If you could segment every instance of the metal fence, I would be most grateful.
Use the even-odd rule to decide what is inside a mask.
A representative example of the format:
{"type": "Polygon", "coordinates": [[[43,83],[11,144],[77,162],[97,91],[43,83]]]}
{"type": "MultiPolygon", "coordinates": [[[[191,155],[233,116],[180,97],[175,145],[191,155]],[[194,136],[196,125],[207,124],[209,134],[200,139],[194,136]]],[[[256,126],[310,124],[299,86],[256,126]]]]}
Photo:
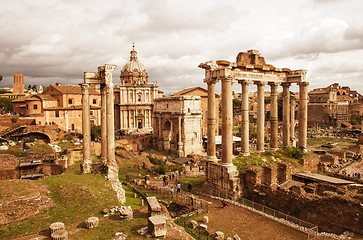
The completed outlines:
{"type": "Polygon", "coordinates": [[[193,237],[194,239],[199,240],[211,240],[216,238],[212,235],[206,230],[200,227],[193,228],[190,222],[195,215],[191,216],[179,218],[177,218],[174,222],[180,226],[184,227],[185,231],[193,237]]]}
{"type": "Polygon", "coordinates": [[[316,226],[308,230],[308,240],[314,240],[318,239],[318,226],[316,226]]]}

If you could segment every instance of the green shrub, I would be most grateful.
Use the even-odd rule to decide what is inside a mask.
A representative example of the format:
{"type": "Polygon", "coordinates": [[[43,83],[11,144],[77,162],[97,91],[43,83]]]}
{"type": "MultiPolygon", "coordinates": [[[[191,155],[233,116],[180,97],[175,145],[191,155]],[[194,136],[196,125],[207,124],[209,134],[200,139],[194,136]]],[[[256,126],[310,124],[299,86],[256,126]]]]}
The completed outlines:
{"type": "Polygon", "coordinates": [[[155,157],[149,156],[146,157],[150,160],[151,163],[155,165],[159,165],[164,164],[164,161],[161,159],[155,157]]]}
{"type": "Polygon", "coordinates": [[[290,157],[297,159],[302,159],[304,155],[304,151],[302,149],[295,147],[285,147],[283,151],[284,154],[290,157]]]}
{"type": "Polygon", "coordinates": [[[159,174],[165,174],[168,170],[168,168],[166,164],[164,164],[166,163],[162,164],[154,168],[155,172],[157,172],[159,174]]]}

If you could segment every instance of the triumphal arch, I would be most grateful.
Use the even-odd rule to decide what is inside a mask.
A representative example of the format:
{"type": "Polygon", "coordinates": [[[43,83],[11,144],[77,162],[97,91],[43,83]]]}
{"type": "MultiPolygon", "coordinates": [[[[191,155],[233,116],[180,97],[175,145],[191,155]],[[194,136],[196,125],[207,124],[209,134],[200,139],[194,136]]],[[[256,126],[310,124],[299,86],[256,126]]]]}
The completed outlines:
{"type": "Polygon", "coordinates": [[[232,130],[233,125],[232,84],[236,82],[240,83],[242,88],[241,107],[241,150],[243,155],[249,155],[250,151],[249,146],[249,107],[248,88],[251,83],[257,85],[257,142],[256,151],[260,152],[264,151],[265,146],[264,137],[265,132],[264,89],[265,85],[269,85],[271,89],[271,132],[270,149],[278,149],[278,94],[277,89],[280,84],[283,89],[283,139],[282,144],[284,147],[291,146],[292,141],[290,121],[291,115],[289,86],[295,83],[299,85],[299,102],[298,117],[299,123],[298,146],[306,150],[307,138],[307,106],[308,102],[306,74],[307,70],[292,70],[285,68],[280,69],[265,63],[264,57],[261,57],[259,51],[255,50],[250,50],[247,52],[241,52],[237,55],[236,62],[231,62],[223,60],[217,61],[212,60],[199,65],[200,68],[205,69],[205,77],[204,81],[208,86],[208,127],[207,136],[208,140],[207,151],[206,187],[210,189],[216,189],[231,197],[237,197],[241,192],[237,168],[232,164],[233,152],[232,130]],[[215,100],[215,84],[221,80],[222,94],[221,93],[222,102],[222,160],[221,164],[217,163],[215,141],[216,123],[215,100]]]}

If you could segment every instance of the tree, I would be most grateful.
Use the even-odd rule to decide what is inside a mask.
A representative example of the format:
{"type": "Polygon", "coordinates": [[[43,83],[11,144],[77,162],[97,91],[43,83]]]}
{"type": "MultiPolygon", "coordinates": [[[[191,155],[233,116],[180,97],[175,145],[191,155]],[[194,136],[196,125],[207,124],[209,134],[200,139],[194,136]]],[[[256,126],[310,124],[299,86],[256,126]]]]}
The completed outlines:
{"type": "Polygon", "coordinates": [[[10,93],[11,92],[6,89],[0,89],[0,94],[6,93],[10,93]]]}
{"type": "Polygon", "coordinates": [[[92,125],[91,128],[91,138],[94,142],[96,139],[100,139],[101,137],[101,126],[92,125]]]}
{"type": "Polygon", "coordinates": [[[13,100],[15,99],[5,98],[0,98],[0,110],[6,112],[12,112],[13,108],[12,101],[13,100]]]}
{"type": "Polygon", "coordinates": [[[3,78],[3,77],[0,73],[0,82],[3,78]]]}
{"type": "Polygon", "coordinates": [[[241,105],[241,101],[238,99],[233,99],[233,107],[240,107],[241,105]]]}

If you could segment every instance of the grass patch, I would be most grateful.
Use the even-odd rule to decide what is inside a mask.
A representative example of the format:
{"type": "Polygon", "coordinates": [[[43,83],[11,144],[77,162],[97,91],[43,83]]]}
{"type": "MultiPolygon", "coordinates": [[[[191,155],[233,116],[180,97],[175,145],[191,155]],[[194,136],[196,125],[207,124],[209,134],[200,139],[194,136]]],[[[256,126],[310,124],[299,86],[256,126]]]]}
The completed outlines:
{"type": "Polygon", "coordinates": [[[137,195],[136,199],[134,196],[134,192],[135,193],[132,188],[126,185],[123,185],[123,187],[125,191],[126,201],[125,205],[128,206],[132,206],[130,207],[134,210],[142,207],[141,204],[141,196],[137,195]]]}
{"type": "MultiPolygon", "coordinates": [[[[101,213],[102,209],[114,205],[121,205],[118,201],[115,193],[111,188],[103,176],[90,174],[80,175],[79,172],[79,164],[75,164],[75,167],[71,169],[67,173],[60,175],[48,177],[37,181],[41,184],[45,185],[50,191],[49,195],[54,203],[53,208],[21,221],[4,225],[0,227],[0,239],[23,234],[27,232],[33,232],[48,228],[51,223],[58,221],[62,221],[67,225],[73,223],[83,221],[90,216],[95,216],[99,217],[103,216],[101,213]]],[[[22,182],[18,182],[19,186],[21,186],[22,182]]]]}
{"type": "Polygon", "coordinates": [[[191,183],[192,185],[192,190],[199,189],[202,187],[205,181],[205,176],[192,176],[190,177],[182,178],[178,181],[181,183],[181,189],[185,191],[188,191],[188,184],[191,183]]]}
{"type": "Polygon", "coordinates": [[[81,230],[69,235],[70,239],[76,239],[99,240],[107,240],[111,239],[113,235],[117,232],[121,232],[127,234],[128,239],[145,239],[136,233],[136,231],[141,228],[147,226],[147,217],[143,215],[135,215],[133,220],[128,221],[116,219],[110,219],[100,222],[97,228],[89,229],[81,229],[81,230]]]}
{"type": "Polygon", "coordinates": [[[233,164],[236,166],[239,171],[239,172],[243,172],[252,166],[266,166],[272,164],[272,160],[266,156],[262,155],[251,155],[249,156],[241,157],[237,157],[233,160],[233,164]]]}
{"type": "Polygon", "coordinates": [[[307,139],[307,144],[310,146],[314,146],[321,145],[329,143],[337,143],[341,142],[346,143],[354,143],[354,141],[349,139],[334,138],[330,137],[322,137],[318,138],[311,138],[307,139]]]}
{"type": "Polygon", "coordinates": [[[48,154],[53,153],[53,151],[51,147],[46,143],[40,140],[36,140],[35,142],[34,140],[34,145],[29,144],[31,143],[26,144],[32,149],[34,154],[48,154]]]}
{"type": "Polygon", "coordinates": [[[21,145],[21,143],[17,142],[15,146],[12,146],[8,145],[8,150],[2,150],[1,149],[0,154],[11,154],[16,156],[20,155],[23,151],[23,149],[21,145]]]}

